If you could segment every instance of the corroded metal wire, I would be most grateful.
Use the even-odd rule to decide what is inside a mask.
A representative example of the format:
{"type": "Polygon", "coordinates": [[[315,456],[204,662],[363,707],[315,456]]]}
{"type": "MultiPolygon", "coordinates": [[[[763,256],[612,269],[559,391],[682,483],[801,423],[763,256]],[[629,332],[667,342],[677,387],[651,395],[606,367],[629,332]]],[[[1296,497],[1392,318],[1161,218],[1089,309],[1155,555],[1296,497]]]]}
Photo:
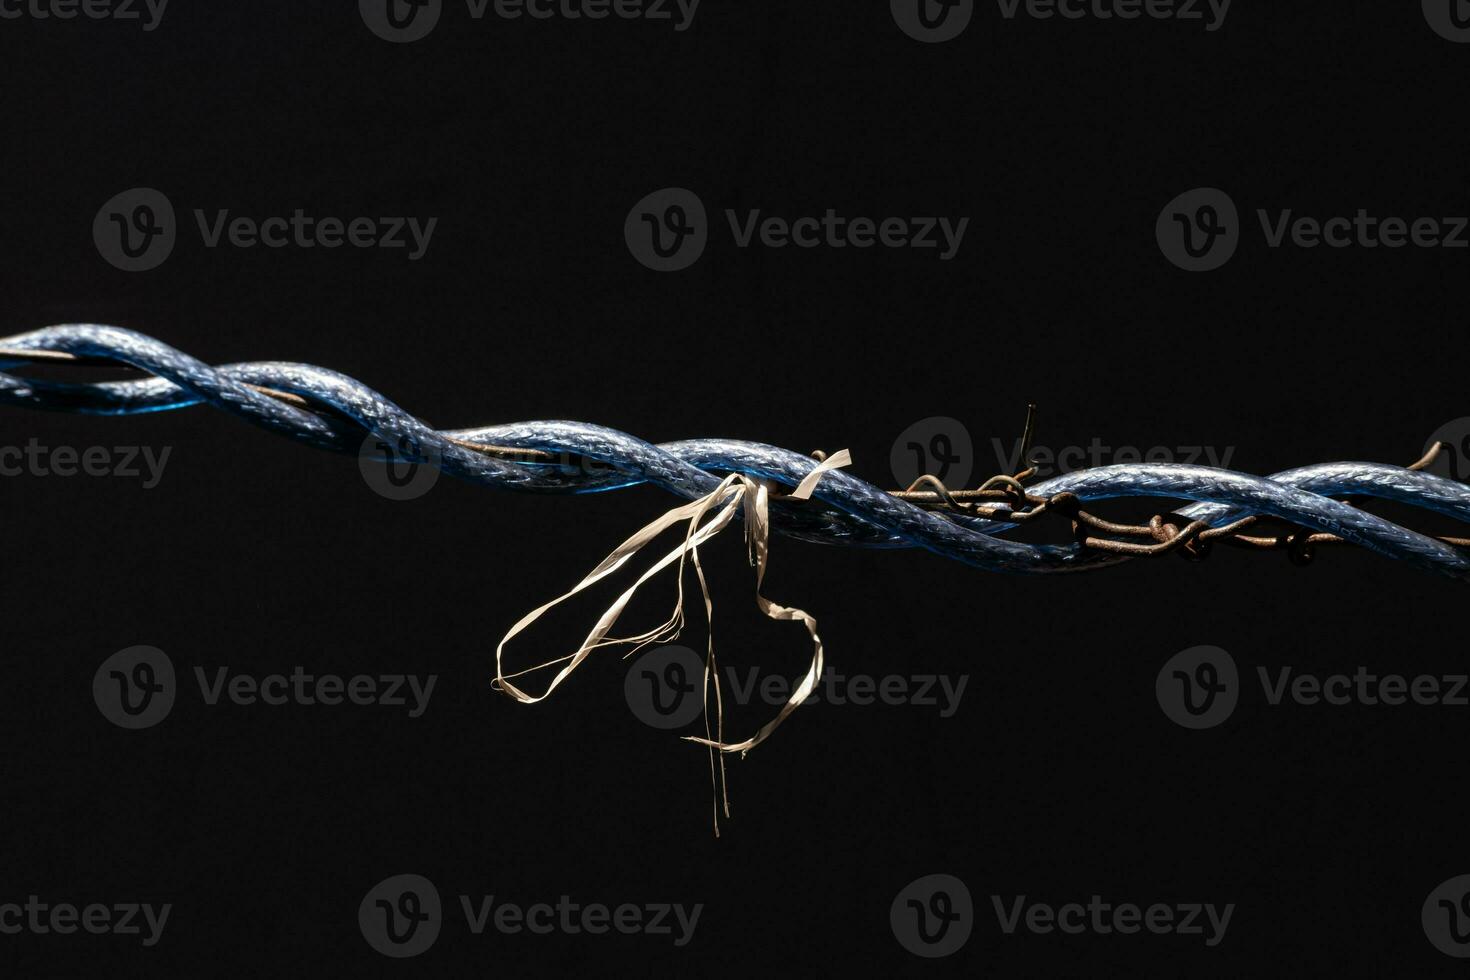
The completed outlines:
{"type": "MultiPolygon", "coordinates": [[[[1213,542],[1255,550],[1286,550],[1294,563],[1308,564],[1314,556],[1315,546],[1342,544],[1344,539],[1334,534],[1289,527],[1271,535],[1251,535],[1243,532],[1262,523],[1261,518],[1250,514],[1215,527],[1201,515],[1227,518],[1237,511],[1211,504],[1195,505],[1168,516],[1158,513],[1142,524],[1124,524],[1106,520],[1080,508],[1080,498],[1066,490],[1048,497],[1026,491],[1023,482],[1035,472],[1031,468],[1013,477],[1003,475],[990,478],[979,489],[951,491],[933,476],[920,477],[906,490],[895,494],[922,507],[955,511],[1019,525],[1056,513],[1070,520],[1074,534],[1087,547],[1115,554],[1134,556],[1160,555],[1178,551],[1191,560],[1203,560],[1213,542]],[[998,481],[1007,484],[1004,490],[989,489],[998,481]],[[916,490],[922,483],[936,487],[931,491],[916,490]]],[[[1422,457],[1404,468],[1415,473],[1431,466],[1447,448],[1436,441],[1422,457]]],[[[1457,548],[1470,548],[1470,538],[1439,535],[1435,539],[1457,548]]],[[[1313,467],[1281,474],[1276,477],[1316,473],[1328,467],[1313,467]]]]}

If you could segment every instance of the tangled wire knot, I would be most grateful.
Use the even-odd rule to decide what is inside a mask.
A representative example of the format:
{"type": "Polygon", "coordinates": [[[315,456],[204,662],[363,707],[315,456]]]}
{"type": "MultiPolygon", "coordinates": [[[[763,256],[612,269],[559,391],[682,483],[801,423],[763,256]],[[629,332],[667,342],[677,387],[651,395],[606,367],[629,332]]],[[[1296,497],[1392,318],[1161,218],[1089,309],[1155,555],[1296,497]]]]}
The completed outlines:
{"type": "Polygon", "coordinates": [[[707,497],[731,474],[771,487],[770,516],[773,531],[812,542],[883,548],[920,547],[986,570],[1022,573],[1096,570],[1141,555],[1175,552],[1199,559],[1215,541],[1246,547],[1285,549],[1297,562],[1306,562],[1317,544],[1347,542],[1438,574],[1462,580],[1470,570],[1466,539],[1432,537],[1388,521],[1337,497],[1392,499],[1470,523],[1470,486],[1423,471],[1434,451],[1409,468],[1360,461],[1312,465],[1262,477],[1206,466],[1153,463],[1104,465],[1025,485],[1031,471],[995,477],[976,490],[952,490],[928,476],[904,491],[887,491],[840,470],[827,470],[806,499],[780,490],[798,486],[821,462],[812,456],[755,442],[701,438],[656,445],[607,427],[570,421],[540,421],[438,431],[369,387],[336,371],[301,363],[253,362],[211,366],[143,334],[112,326],[64,324],[0,339],[0,373],[47,362],[125,366],[153,376],[146,379],[81,383],[0,374],[0,402],[63,412],[126,415],[171,410],[206,403],[311,446],[356,455],[367,435],[397,447],[403,461],[435,465],[453,476],[497,487],[534,492],[590,493],[649,483],[691,501],[707,497]],[[1154,497],[1195,502],[1140,526],[1112,523],[1080,509],[1085,502],[1124,497],[1154,497]],[[1066,544],[1033,544],[1005,538],[1004,533],[1046,513],[1060,514],[1073,522],[1074,540],[1066,544]],[[1241,533],[1264,518],[1286,523],[1286,533],[1258,537],[1241,533]],[[598,464],[568,467],[568,457],[598,464]]]}

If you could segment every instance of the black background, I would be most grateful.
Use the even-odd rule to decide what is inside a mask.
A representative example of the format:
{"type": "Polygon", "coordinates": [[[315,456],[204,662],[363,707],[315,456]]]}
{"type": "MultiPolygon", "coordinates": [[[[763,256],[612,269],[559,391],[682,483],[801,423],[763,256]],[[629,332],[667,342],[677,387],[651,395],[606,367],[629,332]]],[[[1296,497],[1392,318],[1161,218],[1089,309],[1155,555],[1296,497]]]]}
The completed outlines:
{"type": "MultiPolygon", "coordinates": [[[[1224,551],[1197,565],[1161,558],[1082,577],[1000,577],[917,551],[841,550],[776,539],[766,594],[816,615],[834,668],[847,673],[969,675],[957,716],[918,706],[807,708],[731,772],[734,817],[713,837],[706,755],[630,715],[616,658],[595,659],[545,703],[524,707],[490,691],[495,642],[522,613],[560,592],[674,499],[648,487],[582,498],[506,494],[446,479],[411,504],[374,496],[351,459],[306,449],[206,408],[125,420],[10,410],[0,417],[4,444],[172,446],[161,485],[115,478],[5,478],[7,681],[0,689],[5,788],[0,900],[173,903],[162,943],[81,935],[0,937],[17,977],[178,972],[555,975],[622,964],[658,975],[786,975],[860,967],[886,974],[1033,976],[1447,975],[1459,966],[1425,941],[1418,909],[1432,887],[1470,869],[1461,806],[1465,710],[1447,707],[1266,707],[1254,668],[1422,673],[1463,671],[1462,594],[1446,583],[1369,554],[1338,549],[1301,570],[1281,556],[1224,551]],[[430,709],[206,706],[187,690],[165,723],[140,733],[115,729],[91,702],[91,676],[107,654],[140,642],[163,648],[192,685],[192,669],[439,674],[430,709]],[[693,944],[677,950],[666,936],[470,936],[455,908],[458,894],[536,901],[704,903],[693,944]],[[989,896],[1038,900],[1236,903],[1225,942],[1207,949],[1201,937],[1004,935],[989,896]],[[452,909],[436,946],[415,961],[384,960],[362,940],[356,905],[378,880],[405,871],[430,877],[452,909]],[[1154,674],[1178,650],[1207,642],[1231,651],[1248,680],[1237,713],[1220,729],[1185,732],[1158,710],[1154,674]],[[893,940],[888,904],[908,881],[938,871],[962,877],[976,899],[976,932],[955,957],[924,962],[893,940]]],[[[854,453],[854,474],[890,486],[889,451],[900,430],[929,415],[956,416],[975,438],[977,475],[994,470],[990,439],[1014,440],[1029,402],[1039,402],[1043,445],[1234,446],[1233,467],[1256,473],[1335,458],[1409,462],[1439,425],[1463,416],[1465,251],[1266,248],[1253,210],[1416,217],[1467,213],[1461,92],[1470,52],[1433,34],[1415,5],[1235,4],[1221,31],[1175,21],[1005,21],[988,2],[953,42],[917,44],[879,3],[704,3],[688,31],[645,21],[474,21],[454,2],[427,40],[394,46],[370,34],[351,3],[171,5],[156,32],[117,22],[2,20],[4,333],[82,320],[137,328],[208,361],[299,360],[343,370],[441,427],[550,417],[596,421],[654,441],[718,435],[854,453]],[[970,216],[954,261],[921,250],[735,249],[722,209],[778,214],[970,216]],[[203,248],[191,209],[264,217],[300,208],[316,215],[439,216],[429,252],[203,248]],[[1182,273],[1159,254],[1153,222],[1166,201],[1197,185],[1226,188],[1249,226],[1236,258],[1211,274],[1182,273]],[[189,226],[161,269],[124,274],[99,258],[90,231],[101,203],[135,185],[163,189],[189,226]],[[693,188],[711,211],[711,246],[690,270],[657,275],[632,260],[621,230],[634,201],[665,185],[693,188]]],[[[735,534],[708,550],[723,661],[798,676],[808,656],[801,629],[759,617],[735,534]]],[[[522,655],[561,653],[601,609],[589,599],[521,641],[522,655]]],[[[636,608],[652,624],[673,592],[667,578],[636,608]]],[[[738,735],[766,720],[752,708],[729,720],[738,735]]]]}

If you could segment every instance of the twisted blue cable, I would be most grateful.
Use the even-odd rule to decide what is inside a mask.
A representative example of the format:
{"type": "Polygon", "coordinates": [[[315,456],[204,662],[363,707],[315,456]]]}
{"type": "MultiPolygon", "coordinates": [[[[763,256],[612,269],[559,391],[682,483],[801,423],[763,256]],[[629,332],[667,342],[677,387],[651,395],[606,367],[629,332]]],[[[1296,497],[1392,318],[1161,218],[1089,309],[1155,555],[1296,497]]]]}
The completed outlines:
{"type": "MultiPolygon", "coordinates": [[[[615,430],[587,423],[548,420],[438,432],[361,382],[326,368],[290,362],[250,362],[213,367],[147,336],[113,326],[65,324],[0,339],[0,346],[18,350],[53,351],[122,362],[154,376],[146,380],[91,383],[54,382],[0,374],[0,403],[76,413],[126,415],[171,410],[207,403],[275,432],[322,449],[355,454],[368,433],[398,447],[406,460],[434,464],[453,476],[493,486],[532,492],[589,493],[648,483],[690,500],[714,491],[724,473],[735,472],[795,487],[816,464],[812,457],[765,444],[704,438],[656,445],[615,430]],[[516,461],[476,452],[454,440],[585,457],[606,467],[592,473],[546,463],[516,461]],[[254,389],[252,385],[293,394],[330,413],[307,412],[254,389]]],[[[1117,497],[1160,497],[1197,502],[1178,513],[1219,527],[1247,515],[1264,515],[1323,532],[1430,572],[1462,580],[1470,571],[1470,560],[1454,547],[1339,501],[1333,494],[1393,499],[1470,522],[1470,486],[1429,474],[1373,463],[1335,463],[1290,470],[1266,478],[1204,466],[1142,463],[1109,465],[1065,474],[1027,488],[1039,496],[1071,491],[1084,502],[1117,497]]],[[[1015,525],[965,514],[925,510],[839,469],[823,476],[809,504],[775,500],[771,519],[776,530],[804,540],[872,547],[921,547],[985,570],[1042,573],[1096,569],[1127,559],[1077,545],[1027,544],[999,536],[1015,525]]],[[[25,362],[0,360],[1,372],[25,362]]]]}

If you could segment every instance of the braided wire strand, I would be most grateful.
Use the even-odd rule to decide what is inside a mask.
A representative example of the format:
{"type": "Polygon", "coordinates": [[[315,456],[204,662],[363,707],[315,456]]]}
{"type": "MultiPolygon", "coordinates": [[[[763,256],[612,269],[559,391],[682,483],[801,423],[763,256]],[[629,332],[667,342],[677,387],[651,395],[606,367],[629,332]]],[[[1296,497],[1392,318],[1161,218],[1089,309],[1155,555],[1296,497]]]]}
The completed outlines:
{"type": "MultiPolygon", "coordinates": [[[[794,488],[818,463],[812,457],[774,446],[738,440],[694,439],[656,445],[605,426],[571,421],[538,421],[438,431],[363,383],[338,372],[307,364],[269,361],[210,366],[149,336],[114,326],[78,324],[43,328],[0,340],[0,347],[17,353],[0,358],[0,403],[82,414],[134,415],[208,404],[291,439],[332,452],[355,453],[369,434],[399,447],[406,461],[433,464],[452,476],[490,486],[529,492],[592,493],[649,483],[689,501],[716,489],[723,474],[736,473],[794,488]],[[152,376],[139,380],[80,383],[34,379],[6,373],[26,363],[23,352],[50,352],[125,364],[152,376]],[[577,456],[602,464],[595,469],[567,467],[476,451],[476,445],[577,456]],[[261,390],[293,396],[297,404],[261,390]]],[[[1470,573],[1470,558],[1450,545],[1333,498],[1344,495],[1390,499],[1470,522],[1470,487],[1441,477],[1382,464],[1343,462],[1304,467],[1263,477],[1213,467],[1157,463],[1115,464],[1067,473],[1027,488],[1032,495],[1074,494],[1081,502],[1123,497],[1159,497],[1194,502],[1178,515],[1219,527],[1249,515],[1267,516],[1339,538],[1438,575],[1461,579],[1470,573]]],[[[1018,573],[1048,573],[1098,569],[1126,559],[1073,544],[1030,544],[1001,537],[1016,524],[966,513],[925,509],[841,470],[826,473],[808,503],[775,498],[771,521],[775,530],[804,540],[867,547],[919,547],[985,570],[1018,573]]]]}

